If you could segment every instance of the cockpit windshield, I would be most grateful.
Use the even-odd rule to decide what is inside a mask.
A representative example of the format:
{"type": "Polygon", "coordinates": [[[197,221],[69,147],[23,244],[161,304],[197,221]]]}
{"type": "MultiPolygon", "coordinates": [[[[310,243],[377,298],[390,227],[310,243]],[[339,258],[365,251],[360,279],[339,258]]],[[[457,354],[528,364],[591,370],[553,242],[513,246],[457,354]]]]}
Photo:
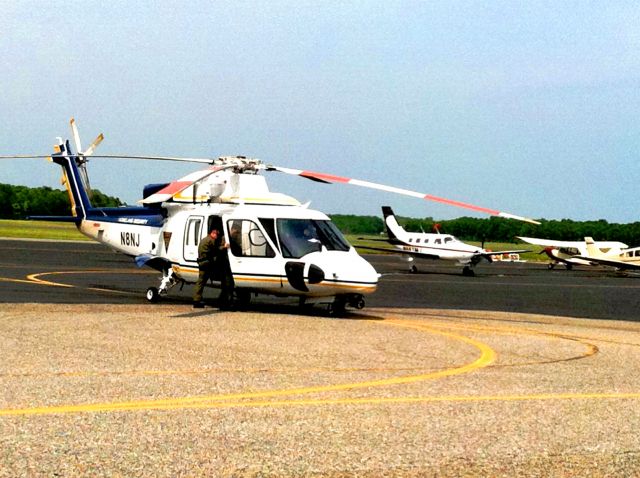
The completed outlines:
{"type": "Polygon", "coordinates": [[[288,258],[299,258],[310,253],[320,251],[323,245],[327,250],[340,251],[348,251],[351,246],[332,222],[328,220],[298,219],[277,219],[276,224],[278,237],[283,257],[288,258]]]}

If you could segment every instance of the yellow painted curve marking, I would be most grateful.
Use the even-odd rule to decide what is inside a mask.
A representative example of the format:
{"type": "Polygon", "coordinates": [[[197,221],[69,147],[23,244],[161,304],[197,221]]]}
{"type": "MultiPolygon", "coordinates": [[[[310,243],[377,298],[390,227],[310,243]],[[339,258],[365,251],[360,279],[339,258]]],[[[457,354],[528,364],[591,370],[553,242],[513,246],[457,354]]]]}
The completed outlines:
{"type": "MultiPolygon", "coordinates": [[[[105,269],[99,269],[95,270],[60,271],[36,273],[27,276],[28,281],[23,281],[25,282],[57,287],[75,288],[78,286],[40,279],[41,276],[56,275],[85,274],[99,274],[104,273],[125,274],[150,274],[150,271],[129,271],[131,270],[124,271],[105,269]]],[[[127,293],[129,292],[115,291],[110,289],[92,288],[88,289],[94,290],[118,293],[127,293]]]]}
{"type": "MultiPolygon", "coordinates": [[[[526,395],[484,395],[472,396],[468,395],[431,397],[339,398],[290,400],[266,400],[234,401],[207,401],[187,403],[178,402],[174,403],[165,403],[153,402],[142,407],[123,407],[106,409],[82,410],[49,411],[30,413],[18,413],[9,415],[42,415],[56,413],[83,412],[104,412],[138,410],[208,409],[235,408],[265,408],[300,406],[342,405],[365,405],[446,403],[465,402],[470,403],[493,402],[514,402],[556,400],[636,400],[640,399],[640,392],[618,393],[545,393],[526,395]]],[[[0,409],[0,416],[5,415],[0,409]]]]}
{"type": "MultiPolygon", "coordinates": [[[[582,337],[578,335],[572,335],[559,332],[552,332],[528,328],[520,328],[498,325],[468,324],[461,322],[443,322],[437,321],[434,325],[444,328],[458,330],[463,330],[479,332],[489,332],[493,334],[514,335],[518,336],[529,335],[558,340],[565,340],[579,343],[587,348],[587,352],[571,359],[590,357],[599,353],[599,347],[596,345],[585,340],[599,340],[586,337],[582,337]]],[[[408,323],[415,324],[420,324],[420,322],[407,320],[408,323]]]]}
{"type": "Polygon", "coordinates": [[[5,282],[14,282],[19,283],[34,284],[34,281],[29,280],[19,279],[10,278],[0,277],[0,281],[5,282]]]}
{"type": "Polygon", "coordinates": [[[387,319],[379,323],[391,326],[396,326],[429,332],[463,342],[478,349],[480,353],[479,357],[474,361],[461,366],[418,375],[388,378],[361,382],[265,391],[167,399],[132,401],[127,402],[67,405],[0,410],[0,416],[39,415],[70,413],[105,412],[135,410],[193,408],[210,408],[224,406],[249,406],[255,401],[243,402],[232,401],[327,392],[332,392],[412,383],[467,373],[488,366],[495,360],[496,354],[492,348],[482,342],[463,336],[422,325],[407,324],[397,319],[387,319]]]}

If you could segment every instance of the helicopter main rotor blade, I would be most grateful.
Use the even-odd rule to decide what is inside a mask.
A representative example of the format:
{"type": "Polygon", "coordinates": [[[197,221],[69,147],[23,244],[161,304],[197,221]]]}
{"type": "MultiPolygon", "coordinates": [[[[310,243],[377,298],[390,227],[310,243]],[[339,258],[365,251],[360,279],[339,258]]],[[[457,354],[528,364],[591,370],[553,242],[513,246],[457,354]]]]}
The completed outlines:
{"type": "Polygon", "coordinates": [[[105,154],[103,155],[92,155],[92,158],[120,159],[128,159],[151,160],[171,161],[186,162],[190,162],[208,164],[213,164],[218,158],[200,158],[178,157],[156,156],[129,155],[121,154],[105,154]]]}
{"type": "Polygon", "coordinates": [[[300,176],[315,181],[325,183],[336,183],[349,184],[412,197],[425,200],[438,202],[452,206],[463,208],[495,216],[518,220],[534,224],[539,224],[541,223],[529,218],[509,213],[441,197],[396,187],[355,179],[311,171],[293,169],[269,165],[264,169],[269,170],[278,171],[288,174],[300,176]]]}
{"type": "Polygon", "coordinates": [[[236,165],[225,165],[221,166],[214,166],[207,169],[194,172],[169,184],[160,190],[141,201],[142,204],[155,204],[168,201],[189,187],[202,181],[213,174],[224,170],[233,168],[236,165]]]}
{"type": "Polygon", "coordinates": [[[0,159],[47,159],[51,157],[51,155],[30,155],[26,154],[24,155],[0,155],[0,159]]]}

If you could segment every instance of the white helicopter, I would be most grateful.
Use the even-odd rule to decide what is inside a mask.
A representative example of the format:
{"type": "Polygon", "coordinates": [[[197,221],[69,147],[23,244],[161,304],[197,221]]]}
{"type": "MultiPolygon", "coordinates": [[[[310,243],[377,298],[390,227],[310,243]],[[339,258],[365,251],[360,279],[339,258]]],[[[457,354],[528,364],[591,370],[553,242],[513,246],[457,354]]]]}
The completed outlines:
{"type": "Polygon", "coordinates": [[[490,214],[535,223],[532,219],[394,187],[326,174],[267,165],[260,160],[243,157],[195,158],[92,154],[105,136],[101,135],[83,152],[76,124],[72,118],[71,125],[76,151],[72,151],[70,141],[59,138],[53,155],[14,155],[1,158],[46,158],[60,165],[63,171],[63,181],[69,193],[72,217],[36,217],[32,219],[74,222],[81,233],[135,259],[137,266],[147,265],[161,272],[162,278],[158,287],[148,287],[146,294],[147,301],[155,302],[177,284],[194,283],[198,278],[197,251],[199,241],[215,226],[221,228],[230,247],[228,252],[235,299],[247,303],[252,293],[299,297],[300,304],[326,304],[331,312],[341,314],[347,305],[357,308],[365,307],[364,296],[376,290],[379,276],[373,267],[359,255],[325,214],[310,209],[292,197],[270,191],[260,171],[278,171],[325,183],[336,182],[361,186],[441,202],[490,214]],[[86,167],[90,154],[94,157],[185,161],[209,164],[207,169],[197,171],[170,183],[145,186],[140,207],[96,208],[91,205],[91,193],[86,167]]]}
{"type": "Polygon", "coordinates": [[[414,273],[419,271],[414,259],[427,260],[441,260],[454,261],[463,266],[462,273],[466,276],[475,276],[474,267],[482,261],[492,262],[494,256],[528,252],[527,250],[489,251],[483,248],[462,242],[450,234],[432,233],[416,233],[408,232],[399,224],[391,207],[383,206],[382,211],[388,239],[379,239],[393,245],[395,249],[382,248],[363,246],[357,246],[362,249],[366,249],[404,254],[410,266],[409,270],[414,273]]]}

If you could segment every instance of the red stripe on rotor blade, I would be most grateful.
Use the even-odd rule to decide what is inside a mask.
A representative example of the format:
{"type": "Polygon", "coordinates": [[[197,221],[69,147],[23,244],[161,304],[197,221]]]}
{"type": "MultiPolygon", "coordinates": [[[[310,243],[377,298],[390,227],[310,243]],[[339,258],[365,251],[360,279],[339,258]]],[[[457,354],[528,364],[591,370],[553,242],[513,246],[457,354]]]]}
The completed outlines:
{"type": "Polygon", "coordinates": [[[465,208],[492,215],[499,215],[500,211],[490,209],[461,202],[430,195],[426,194],[424,197],[425,200],[429,200],[438,202],[459,207],[465,208]]]}
{"type": "Polygon", "coordinates": [[[348,178],[327,174],[314,172],[310,171],[303,171],[300,176],[310,179],[323,180],[321,181],[332,182],[347,183],[351,180],[348,178]]]}
{"type": "Polygon", "coordinates": [[[192,184],[192,181],[177,181],[170,184],[161,190],[154,194],[170,194],[172,195],[176,193],[181,191],[192,184]]]}

